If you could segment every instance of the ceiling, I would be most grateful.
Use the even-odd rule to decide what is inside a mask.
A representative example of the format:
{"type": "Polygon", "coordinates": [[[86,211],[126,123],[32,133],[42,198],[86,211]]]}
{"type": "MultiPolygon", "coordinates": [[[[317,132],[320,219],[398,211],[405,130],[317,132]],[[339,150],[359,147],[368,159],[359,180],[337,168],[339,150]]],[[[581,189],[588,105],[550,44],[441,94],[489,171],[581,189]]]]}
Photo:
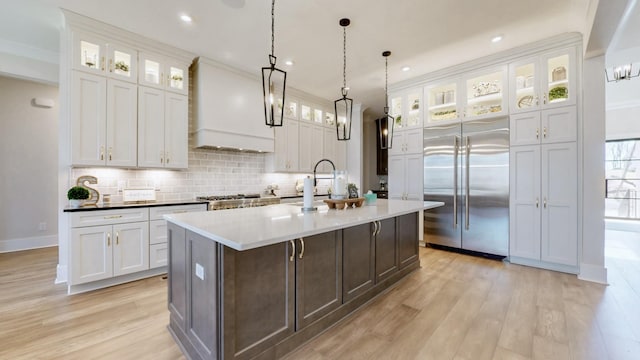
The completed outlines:
{"type": "MultiPolygon", "coordinates": [[[[342,30],[337,21],[345,16],[352,20],[347,30],[347,84],[351,88],[349,95],[375,115],[381,113],[384,102],[384,58],[380,55],[384,49],[393,52],[389,59],[389,80],[390,84],[463,62],[562,33],[574,31],[587,33],[591,25],[587,23],[589,7],[598,0],[447,0],[277,0],[276,5],[275,53],[279,66],[288,72],[288,85],[329,100],[339,97],[342,84],[342,30]],[[494,35],[503,35],[503,41],[494,44],[490,41],[494,35]],[[295,64],[289,68],[282,63],[289,58],[295,64]],[[410,66],[411,70],[403,73],[402,66],[410,66]]],[[[110,0],[106,2],[79,0],[18,0],[4,6],[0,16],[0,44],[9,45],[17,51],[30,52],[44,58],[57,57],[59,39],[58,35],[63,19],[57,8],[61,7],[252,73],[259,77],[259,69],[267,65],[270,42],[270,0],[110,0]],[[193,24],[184,24],[178,19],[181,13],[192,15],[193,24]]],[[[636,36],[619,38],[618,43],[639,41],[636,36]]]]}

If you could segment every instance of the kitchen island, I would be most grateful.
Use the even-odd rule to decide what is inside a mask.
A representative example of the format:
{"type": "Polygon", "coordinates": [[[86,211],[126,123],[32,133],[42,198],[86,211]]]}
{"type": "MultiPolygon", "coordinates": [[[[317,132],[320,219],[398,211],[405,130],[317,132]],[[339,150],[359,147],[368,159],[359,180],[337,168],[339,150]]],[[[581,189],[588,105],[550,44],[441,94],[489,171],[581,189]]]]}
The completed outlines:
{"type": "Polygon", "coordinates": [[[194,359],[278,359],[343,318],[403,277],[419,267],[418,246],[419,219],[423,211],[443,204],[418,201],[378,200],[376,205],[342,210],[330,210],[323,204],[314,212],[301,212],[300,207],[288,204],[210,212],[167,215],[169,247],[169,289],[170,331],[187,356],[194,359]]]}

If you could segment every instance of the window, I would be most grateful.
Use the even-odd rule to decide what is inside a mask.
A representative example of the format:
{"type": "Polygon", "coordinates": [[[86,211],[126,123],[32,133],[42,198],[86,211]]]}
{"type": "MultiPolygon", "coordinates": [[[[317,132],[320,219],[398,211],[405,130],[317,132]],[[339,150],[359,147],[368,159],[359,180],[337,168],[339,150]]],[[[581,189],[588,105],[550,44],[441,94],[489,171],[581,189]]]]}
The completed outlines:
{"type": "Polygon", "coordinates": [[[631,218],[636,219],[640,218],[640,210],[637,208],[640,204],[638,200],[640,188],[640,139],[624,139],[624,140],[606,141],[605,174],[605,184],[606,188],[605,205],[605,217],[614,218],[631,218]]]}

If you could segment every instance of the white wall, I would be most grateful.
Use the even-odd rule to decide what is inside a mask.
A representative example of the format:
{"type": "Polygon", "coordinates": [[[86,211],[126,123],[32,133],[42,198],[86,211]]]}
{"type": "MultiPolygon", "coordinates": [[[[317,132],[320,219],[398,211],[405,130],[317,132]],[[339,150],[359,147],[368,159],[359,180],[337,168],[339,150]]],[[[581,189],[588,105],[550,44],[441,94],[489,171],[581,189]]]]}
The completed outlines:
{"type": "Polygon", "coordinates": [[[0,177],[0,252],[53,245],[57,244],[57,161],[58,91],[57,87],[14,78],[0,76],[0,126],[2,130],[0,140],[0,165],[2,169],[0,177]],[[53,99],[57,104],[52,108],[42,108],[34,106],[32,99],[38,97],[53,99]],[[45,223],[46,230],[40,230],[40,223],[45,223]]]}
{"type": "Polygon", "coordinates": [[[603,283],[607,283],[607,272],[604,262],[604,192],[605,124],[605,81],[602,75],[602,70],[604,66],[604,56],[590,58],[583,61],[583,95],[582,154],[582,194],[581,198],[582,206],[581,210],[582,220],[582,240],[579,278],[603,283]]]}

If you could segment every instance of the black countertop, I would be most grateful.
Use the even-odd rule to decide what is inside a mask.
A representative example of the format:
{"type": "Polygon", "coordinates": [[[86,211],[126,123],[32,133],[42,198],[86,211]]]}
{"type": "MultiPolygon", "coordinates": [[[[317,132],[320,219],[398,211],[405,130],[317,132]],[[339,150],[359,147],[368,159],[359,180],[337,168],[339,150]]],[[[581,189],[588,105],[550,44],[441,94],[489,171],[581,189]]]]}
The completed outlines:
{"type": "Polygon", "coordinates": [[[192,200],[182,200],[178,201],[149,202],[129,203],[116,203],[100,204],[78,207],[80,208],[74,208],[68,207],[63,210],[65,212],[80,212],[85,211],[108,210],[122,209],[142,207],[172,206],[185,205],[204,204],[208,204],[208,201],[192,200]]]}

